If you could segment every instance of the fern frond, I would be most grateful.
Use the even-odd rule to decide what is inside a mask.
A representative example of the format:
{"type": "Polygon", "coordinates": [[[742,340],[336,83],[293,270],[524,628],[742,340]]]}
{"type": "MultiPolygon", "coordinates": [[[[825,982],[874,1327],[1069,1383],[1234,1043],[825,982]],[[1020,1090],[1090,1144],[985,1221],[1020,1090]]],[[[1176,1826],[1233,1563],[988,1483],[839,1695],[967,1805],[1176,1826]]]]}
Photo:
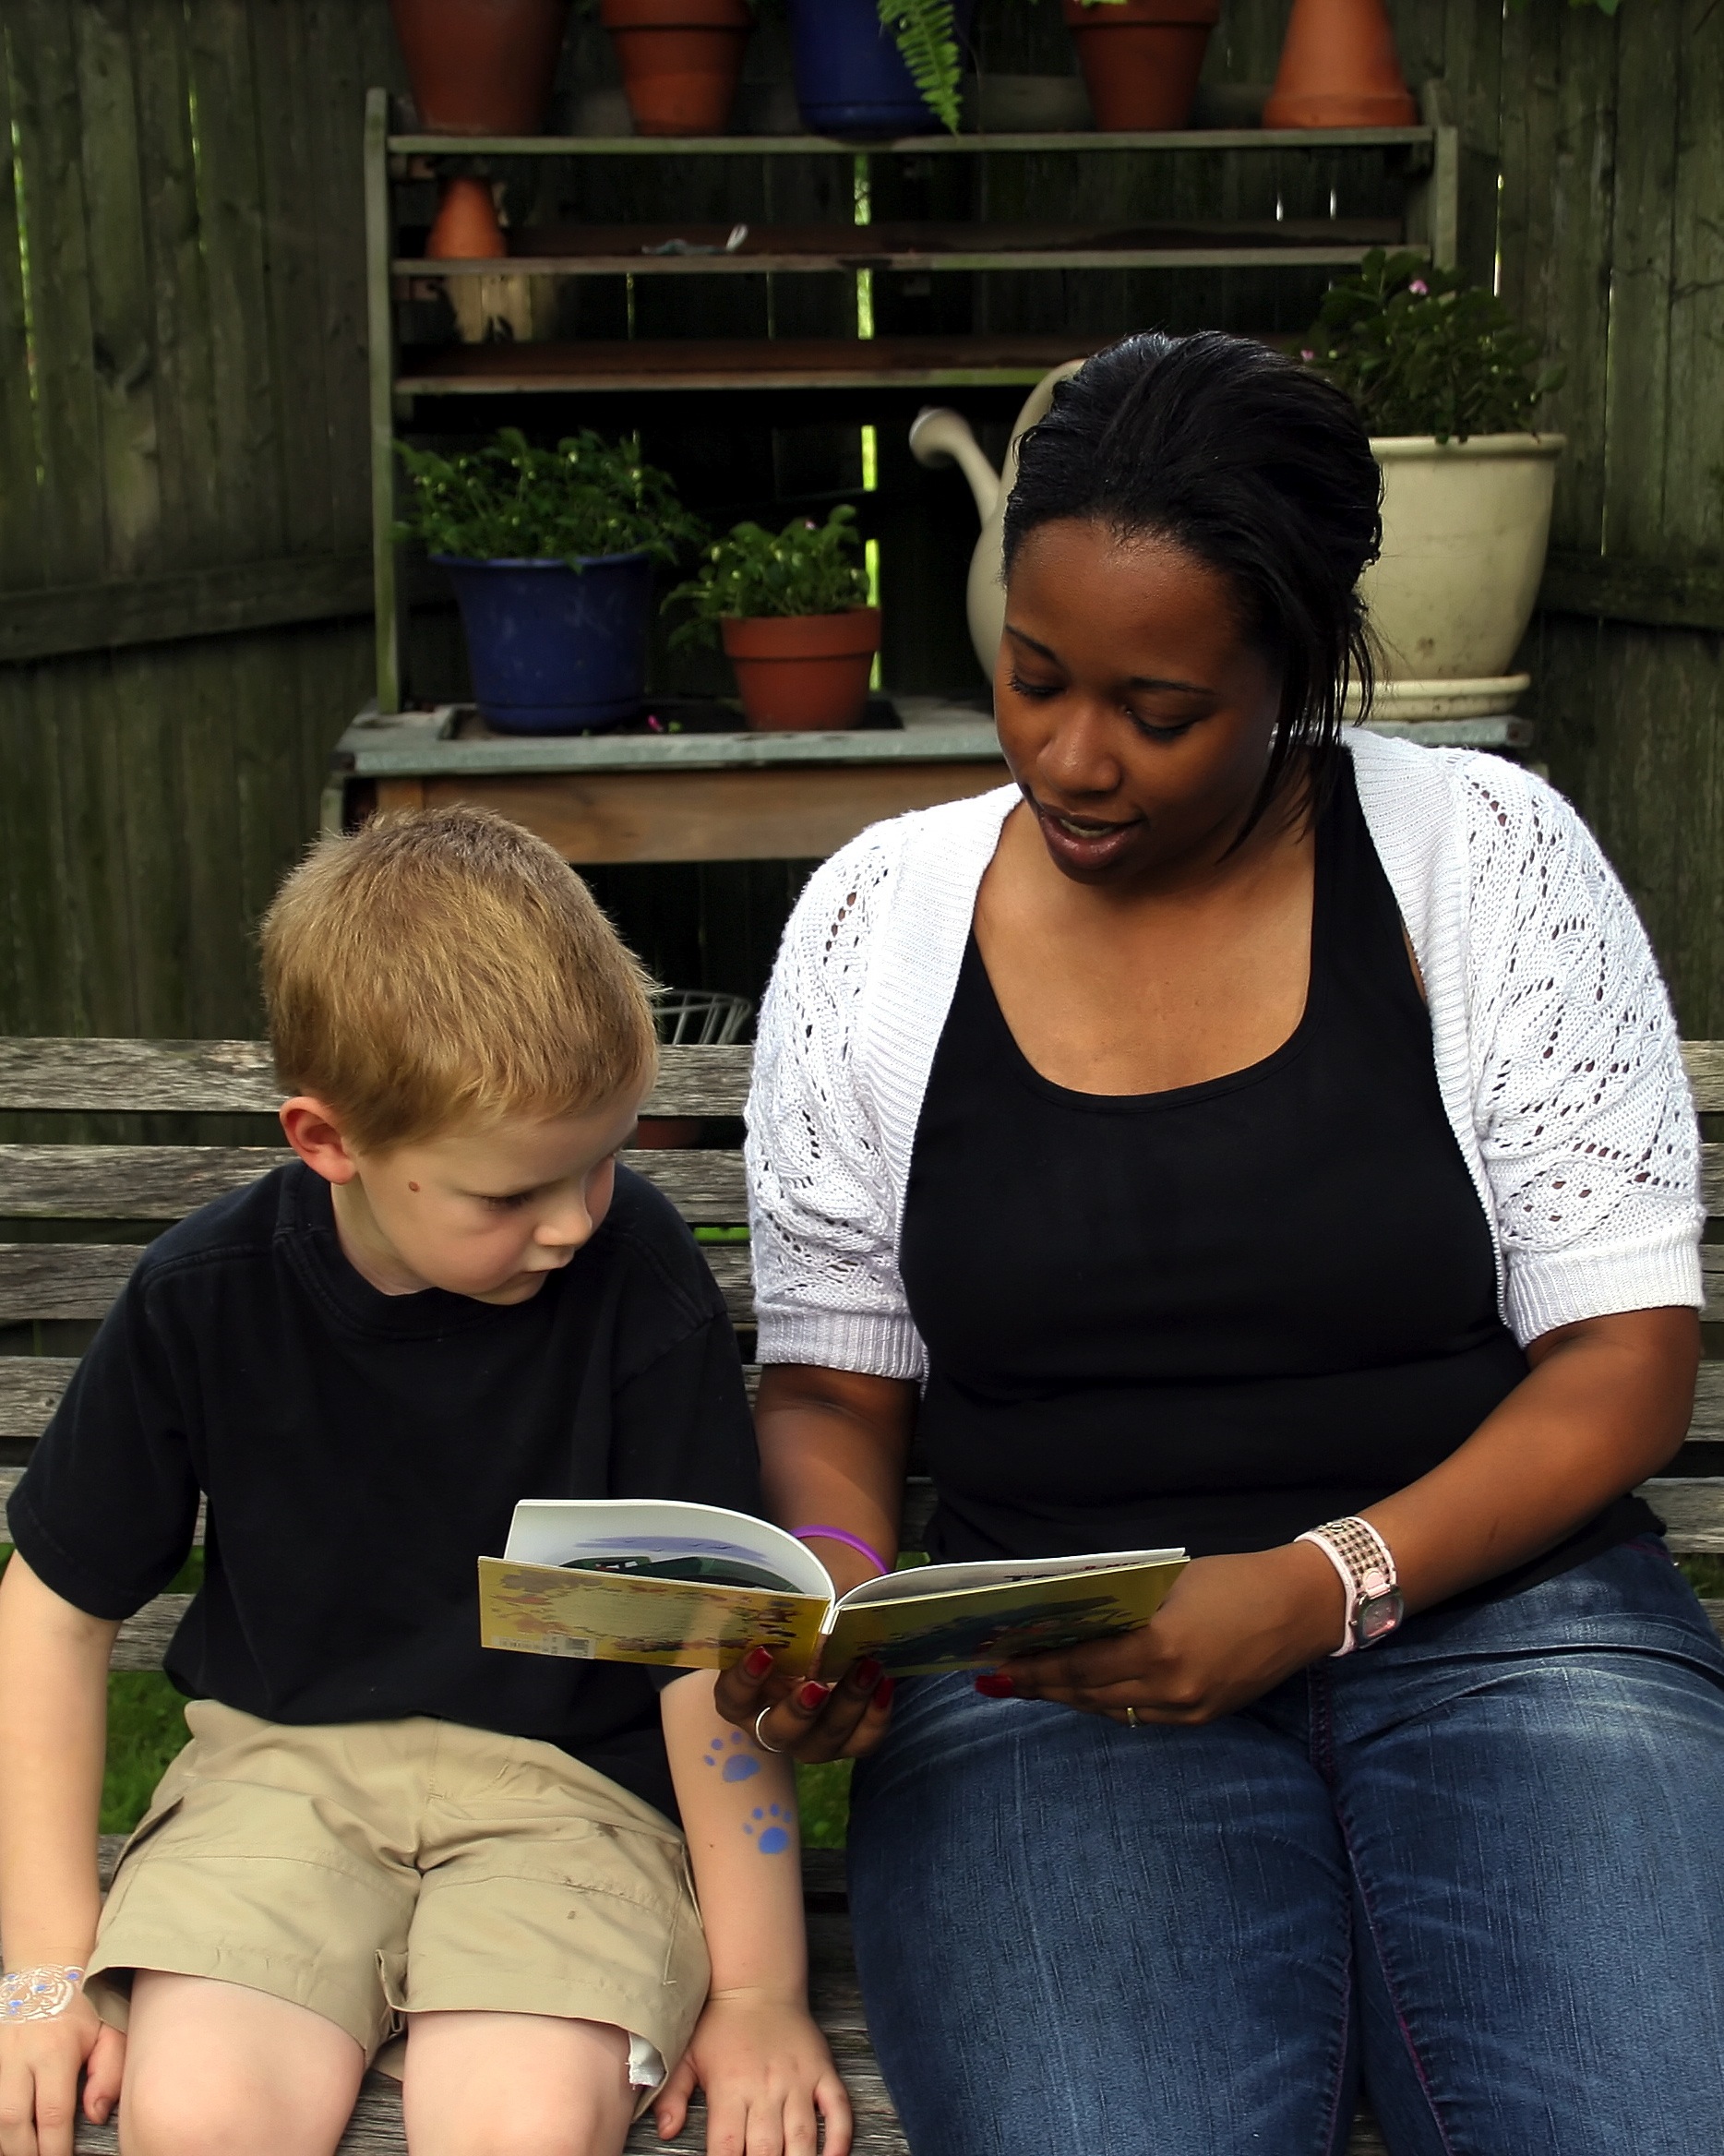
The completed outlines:
{"type": "Polygon", "coordinates": [[[878,0],[880,19],[892,31],[918,90],[950,133],[959,132],[960,54],[956,41],[952,0],[878,0]]]}

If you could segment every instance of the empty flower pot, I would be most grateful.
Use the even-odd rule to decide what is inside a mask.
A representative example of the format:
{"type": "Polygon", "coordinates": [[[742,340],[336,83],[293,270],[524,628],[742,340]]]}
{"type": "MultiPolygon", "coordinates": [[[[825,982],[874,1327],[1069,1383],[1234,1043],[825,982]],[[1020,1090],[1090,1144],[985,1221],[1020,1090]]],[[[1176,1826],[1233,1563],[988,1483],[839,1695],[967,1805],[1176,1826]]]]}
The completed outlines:
{"type": "Polygon", "coordinates": [[[748,727],[758,730],[792,731],[844,730],[858,725],[865,709],[873,658],[880,644],[880,614],[876,607],[857,607],[834,615],[724,619],[721,625],[724,649],[732,662],[748,727]]]}
{"type": "Polygon", "coordinates": [[[729,123],[753,18],[746,0],[602,0],[601,20],[613,39],[636,132],[652,138],[722,134],[729,123]]]}
{"type": "Polygon", "coordinates": [[[1211,32],[1220,15],[1220,0],[1123,0],[1123,4],[1086,4],[1086,0],[1063,0],[1064,18],[1072,34],[1097,127],[1105,131],[1166,131],[1181,129],[1188,125],[1211,32]]]}
{"type": "Polygon", "coordinates": [[[391,0],[391,14],[421,126],[430,132],[472,135],[536,133],[543,127],[568,21],[570,0],[391,0]]]}
{"type": "Polygon", "coordinates": [[[1294,0],[1275,88],[1263,111],[1265,128],[1327,128],[1410,126],[1418,119],[1417,105],[1406,84],[1395,51],[1392,28],[1383,0],[1294,0]]]}

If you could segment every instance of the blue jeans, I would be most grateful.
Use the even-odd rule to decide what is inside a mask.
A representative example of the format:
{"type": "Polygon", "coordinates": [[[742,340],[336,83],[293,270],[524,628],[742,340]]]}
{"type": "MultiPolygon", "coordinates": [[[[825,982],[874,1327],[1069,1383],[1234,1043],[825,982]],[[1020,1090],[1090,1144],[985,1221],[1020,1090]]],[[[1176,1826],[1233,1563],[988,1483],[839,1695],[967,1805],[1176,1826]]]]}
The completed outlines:
{"type": "Polygon", "coordinates": [[[1299,1673],[1249,1709],[1203,1728],[1125,1728],[1054,1705],[980,1697],[967,1675],[904,1682],[885,1746],[856,1772],[850,1841],[851,1904],[868,2025],[916,2156],[1334,2156],[1345,2146],[1361,2073],[1395,2156],[1710,2156],[1724,2150],[1724,1651],[1662,1546],[1642,1540],[1500,1602],[1417,1617],[1380,1647],[1299,1673]]]}

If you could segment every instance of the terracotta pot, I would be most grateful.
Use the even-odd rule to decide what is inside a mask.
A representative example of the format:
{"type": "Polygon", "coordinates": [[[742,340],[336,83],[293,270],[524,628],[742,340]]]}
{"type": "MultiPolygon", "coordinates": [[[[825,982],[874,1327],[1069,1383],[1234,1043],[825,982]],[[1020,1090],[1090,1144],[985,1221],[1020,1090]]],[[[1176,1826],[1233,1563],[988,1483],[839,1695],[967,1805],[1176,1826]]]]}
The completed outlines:
{"type": "Polygon", "coordinates": [[[1072,30],[1097,127],[1105,131],[1163,131],[1182,129],[1188,123],[1211,31],[1220,16],[1220,0],[1123,0],[1123,4],[1086,6],[1083,0],[1063,0],[1064,20],[1072,30]]]}
{"type": "Polygon", "coordinates": [[[728,124],[753,18],[746,0],[602,0],[601,19],[613,39],[636,132],[650,137],[720,135],[728,124]]]}
{"type": "Polygon", "coordinates": [[[1275,88],[1263,111],[1264,128],[1332,128],[1411,126],[1418,120],[1418,108],[1402,75],[1384,0],[1294,0],[1275,88]]]}
{"type": "Polygon", "coordinates": [[[404,57],[420,125],[425,131],[466,135],[537,133],[544,125],[569,12],[569,0],[390,0],[394,27],[404,57]]]}
{"type": "Polygon", "coordinates": [[[425,246],[427,259],[499,259],[507,256],[508,245],[497,217],[489,183],[474,177],[456,177],[445,185],[438,210],[425,246]]]}
{"type": "Polygon", "coordinates": [[[855,726],[863,715],[873,656],[880,644],[880,617],[877,607],[857,607],[837,615],[725,619],[721,624],[724,648],[733,664],[748,725],[755,730],[841,730],[855,726]]]}

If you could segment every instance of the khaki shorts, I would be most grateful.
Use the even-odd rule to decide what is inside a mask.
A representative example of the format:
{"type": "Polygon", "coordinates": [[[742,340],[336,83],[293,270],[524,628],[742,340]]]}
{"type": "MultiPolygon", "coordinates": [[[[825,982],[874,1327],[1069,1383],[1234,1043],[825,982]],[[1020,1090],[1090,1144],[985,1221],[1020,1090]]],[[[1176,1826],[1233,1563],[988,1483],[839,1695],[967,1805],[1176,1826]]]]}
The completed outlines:
{"type": "Polygon", "coordinates": [[[101,1922],[87,1989],[104,2021],[125,2028],[132,1971],[144,1968],[235,1982],[308,2007],[348,2031],[372,2060],[413,2012],[480,2009],[592,2019],[629,2031],[635,2067],[652,2049],[670,2066],[681,2055],[705,1999],[711,1971],[680,1833],[652,1807],[554,1746],[429,1719],[299,1727],[277,1725],[206,1700],[186,1707],[191,1741],[169,1768],[125,1851],[101,1922]]]}

